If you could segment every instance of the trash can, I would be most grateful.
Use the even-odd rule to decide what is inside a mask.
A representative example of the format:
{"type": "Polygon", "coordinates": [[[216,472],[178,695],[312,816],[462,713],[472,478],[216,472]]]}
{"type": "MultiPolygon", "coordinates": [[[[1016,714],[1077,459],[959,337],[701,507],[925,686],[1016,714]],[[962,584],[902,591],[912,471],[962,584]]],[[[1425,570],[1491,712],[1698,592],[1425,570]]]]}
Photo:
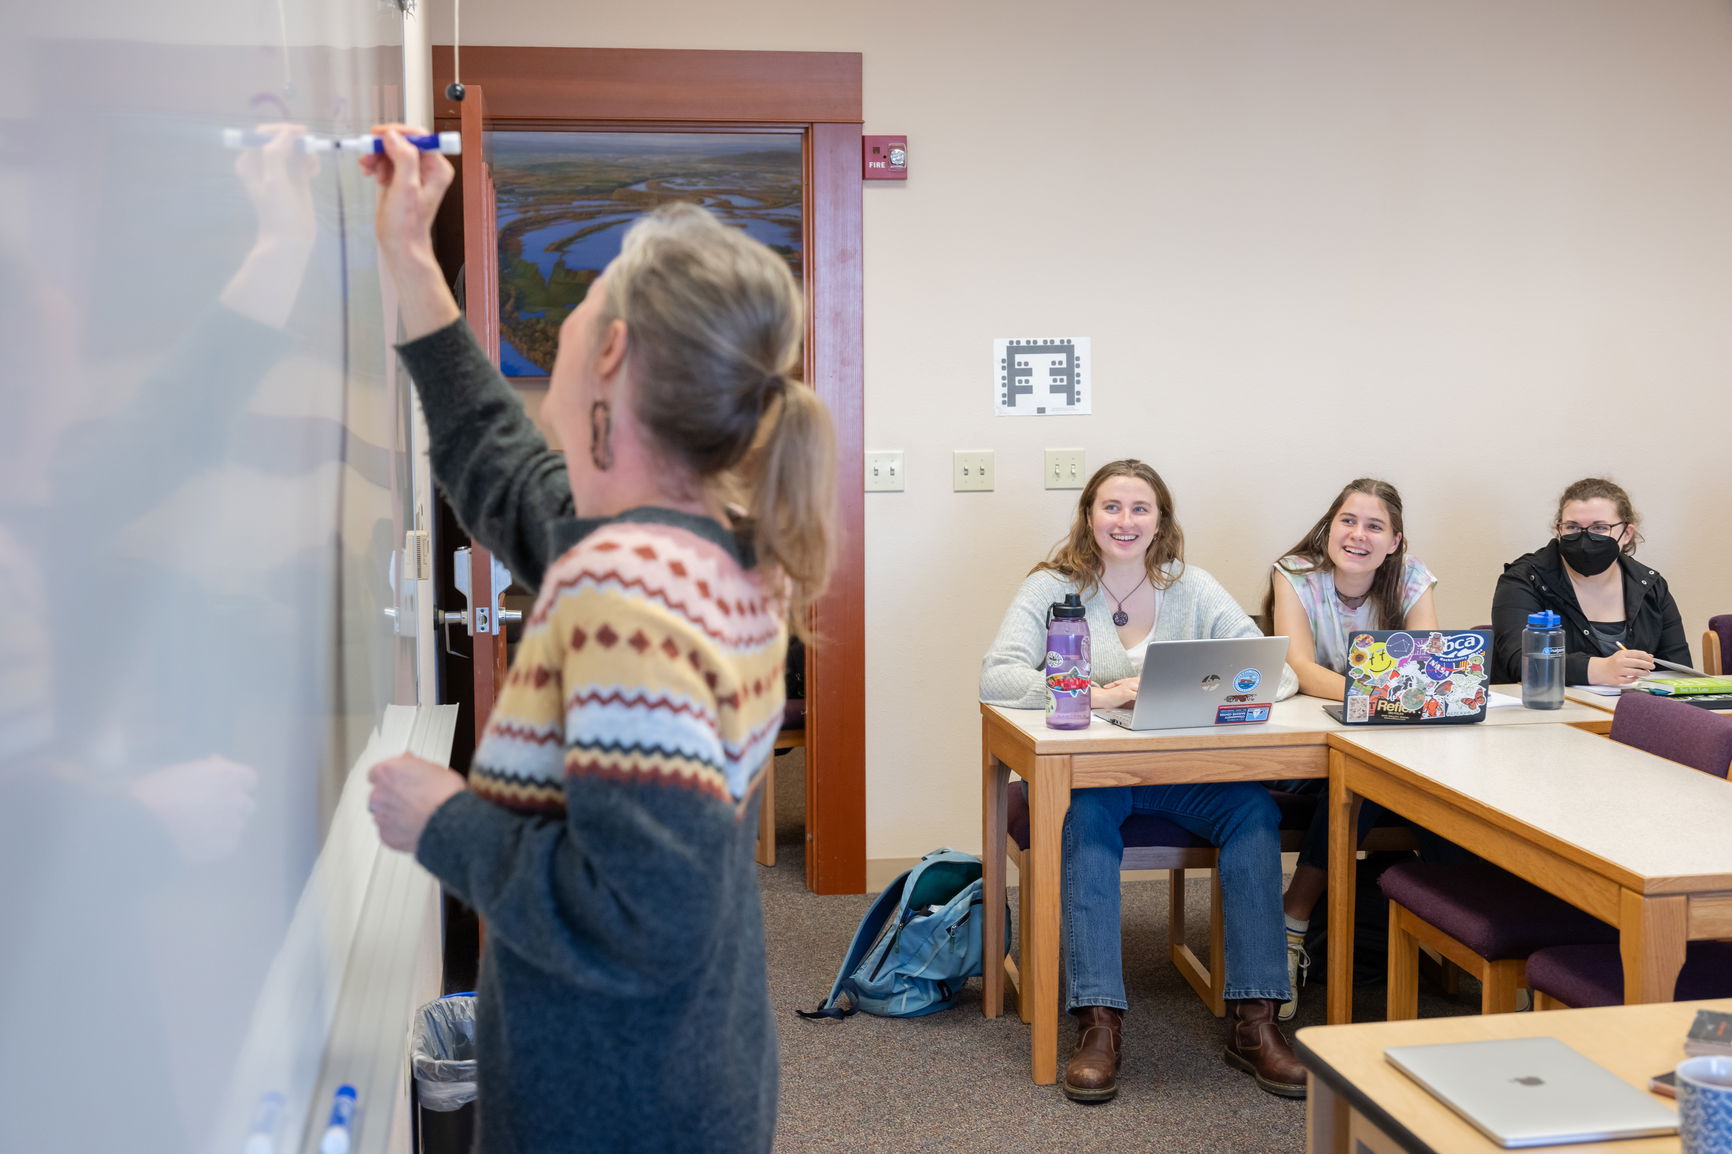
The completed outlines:
{"type": "Polygon", "coordinates": [[[416,1154],[471,1154],[474,1141],[476,1082],[475,1037],[475,999],[473,991],[447,995],[418,1009],[411,1039],[412,1091],[414,1104],[416,1154]]]}

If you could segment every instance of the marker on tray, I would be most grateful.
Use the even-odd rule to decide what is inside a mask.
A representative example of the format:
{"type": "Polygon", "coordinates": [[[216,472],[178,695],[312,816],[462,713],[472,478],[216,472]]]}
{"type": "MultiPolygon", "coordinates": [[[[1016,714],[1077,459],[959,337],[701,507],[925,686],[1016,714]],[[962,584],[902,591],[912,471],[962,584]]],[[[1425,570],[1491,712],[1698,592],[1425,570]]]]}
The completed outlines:
{"type": "Polygon", "coordinates": [[[351,1147],[352,1131],[355,1116],[357,1097],[355,1087],[345,1084],[338,1087],[333,1096],[333,1103],[328,1123],[319,1145],[320,1154],[347,1154],[351,1147]]]}
{"type": "MultiPolygon", "coordinates": [[[[402,138],[408,143],[424,151],[437,151],[445,155],[461,155],[461,135],[456,132],[442,132],[437,134],[415,135],[404,134],[402,138]]],[[[336,146],[344,151],[369,152],[379,154],[384,153],[384,143],[382,138],[372,133],[359,136],[339,139],[336,146]]]]}

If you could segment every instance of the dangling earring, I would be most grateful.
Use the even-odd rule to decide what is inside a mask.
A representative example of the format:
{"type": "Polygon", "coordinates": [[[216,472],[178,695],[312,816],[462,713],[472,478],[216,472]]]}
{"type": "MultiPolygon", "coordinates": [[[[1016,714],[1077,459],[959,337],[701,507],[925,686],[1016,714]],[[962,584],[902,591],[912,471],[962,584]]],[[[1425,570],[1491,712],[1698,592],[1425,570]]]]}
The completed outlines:
{"type": "Polygon", "coordinates": [[[591,460],[598,471],[609,471],[614,461],[611,443],[611,409],[607,401],[598,400],[593,403],[591,410],[591,460]]]}

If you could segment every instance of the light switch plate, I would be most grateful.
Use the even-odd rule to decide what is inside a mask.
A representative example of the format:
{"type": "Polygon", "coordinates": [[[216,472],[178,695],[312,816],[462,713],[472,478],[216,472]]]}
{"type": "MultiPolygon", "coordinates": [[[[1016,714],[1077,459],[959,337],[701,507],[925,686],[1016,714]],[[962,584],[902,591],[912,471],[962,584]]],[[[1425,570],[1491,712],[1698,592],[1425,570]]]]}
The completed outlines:
{"type": "Polygon", "coordinates": [[[953,490],[958,491],[976,491],[993,490],[995,481],[994,453],[989,450],[958,450],[953,453],[953,490]]]}
{"type": "Polygon", "coordinates": [[[1046,449],[1045,454],[1044,485],[1045,489],[1083,489],[1085,482],[1085,452],[1081,449],[1046,449]]]}
{"type": "Polygon", "coordinates": [[[877,451],[865,453],[864,485],[865,491],[901,491],[905,489],[903,451],[877,451]]]}

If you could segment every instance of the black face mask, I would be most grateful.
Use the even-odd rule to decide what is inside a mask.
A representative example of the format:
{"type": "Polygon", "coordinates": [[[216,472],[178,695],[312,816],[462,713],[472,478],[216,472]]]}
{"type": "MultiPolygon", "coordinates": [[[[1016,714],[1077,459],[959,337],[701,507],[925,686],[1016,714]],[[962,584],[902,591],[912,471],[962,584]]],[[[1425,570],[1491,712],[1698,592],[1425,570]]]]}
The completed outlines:
{"type": "Polygon", "coordinates": [[[1607,570],[1616,560],[1620,552],[1620,546],[1617,538],[1584,531],[1579,531],[1558,537],[1558,546],[1561,557],[1570,568],[1585,576],[1595,576],[1607,570]]]}

